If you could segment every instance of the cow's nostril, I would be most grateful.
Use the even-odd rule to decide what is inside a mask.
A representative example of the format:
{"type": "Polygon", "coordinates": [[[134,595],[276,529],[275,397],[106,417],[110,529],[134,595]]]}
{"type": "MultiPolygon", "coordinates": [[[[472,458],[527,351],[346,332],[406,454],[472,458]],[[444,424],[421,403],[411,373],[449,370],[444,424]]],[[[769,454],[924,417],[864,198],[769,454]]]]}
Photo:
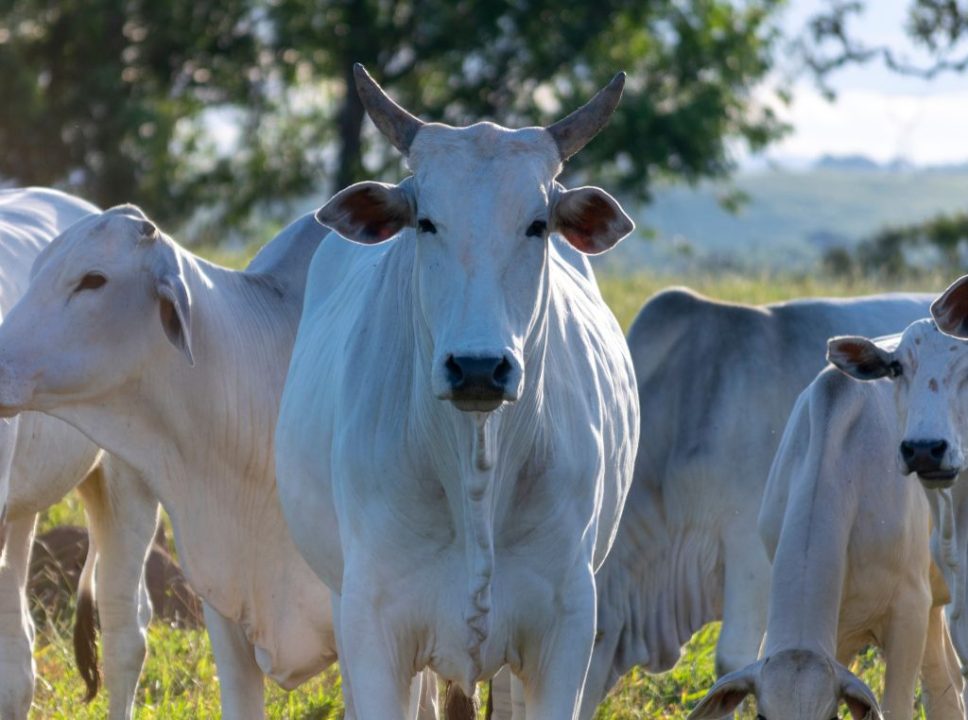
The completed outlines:
{"type": "Polygon", "coordinates": [[[453,386],[457,386],[463,381],[464,375],[463,371],[459,363],[455,359],[453,355],[450,355],[447,359],[445,365],[448,377],[448,382],[453,386]]]}
{"type": "Polygon", "coordinates": [[[905,441],[901,443],[900,448],[901,454],[904,460],[912,460],[915,454],[915,450],[913,446],[910,442],[905,441]]]}
{"type": "Polygon", "coordinates": [[[509,379],[513,367],[505,356],[496,367],[493,376],[496,383],[501,386],[505,386],[509,379]]]}
{"type": "Polygon", "coordinates": [[[931,447],[930,453],[933,458],[940,460],[943,458],[945,453],[948,446],[947,442],[942,440],[938,442],[931,447]]]}

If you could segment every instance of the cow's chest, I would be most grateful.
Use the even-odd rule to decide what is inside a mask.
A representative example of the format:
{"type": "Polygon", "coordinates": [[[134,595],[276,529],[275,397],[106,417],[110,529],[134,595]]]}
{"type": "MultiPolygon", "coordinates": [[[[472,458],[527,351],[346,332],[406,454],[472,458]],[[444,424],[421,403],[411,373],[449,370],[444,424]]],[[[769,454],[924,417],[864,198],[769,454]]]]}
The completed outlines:
{"type": "Polygon", "coordinates": [[[573,540],[570,547],[532,549],[524,554],[500,548],[495,551],[489,589],[489,610],[486,614],[486,637],[475,652],[469,646],[470,629],[466,618],[475,611],[470,589],[476,581],[474,564],[456,544],[432,554],[367,557],[360,553],[348,553],[345,569],[343,602],[366,605],[386,633],[392,634],[402,662],[414,662],[413,670],[428,666],[449,678],[488,677],[506,663],[518,670],[530,661],[525,649],[539,647],[544,639],[554,634],[564,605],[583,594],[589,559],[573,540]]]}
{"type": "Polygon", "coordinates": [[[596,495],[601,482],[600,460],[596,452],[587,452],[581,461],[571,454],[561,456],[561,461],[549,462],[527,457],[512,462],[496,463],[486,477],[476,475],[471,463],[456,456],[449,462],[429,457],[429,452],[418,458],[410,448],[366,452],[338,453],[332,485],[345,551],[352,552],[351,543],[380,555],[418,557],[423,562],[446,553],[465,554],[468,537],[485,528],[494,551],[525,557],[542,554],[552,548],[575,543],[594,515],[596,495]]]}
{"type": "Polygon", "coordinates": [[[496,670],[503,663],[519,664],[519,647],[534,647],[535,639],[553,631],[551,627],[572,584],[589,579],[577,569],[589,567],[594,549],[595,491],[601,480],[595,464],[522,461],[493,468],[481,497],[471,489],[480,478],[469,476],[467,467],[455,463],[449,476],[441,471],[441,463],[413,463],[413,455],[384,460],[375,452],[351,465],[352,474],[334,478],[334,497],[338,510],[345,564],[344,590],[371,607],[387,628],[403,635],[401,645],[418,658],[418,667],[429,664],[452,678],[496,670]],[[468,619],[480,610],[481,588],[486,588],[486,637],[479,647],[469,650],[468,619]]]}

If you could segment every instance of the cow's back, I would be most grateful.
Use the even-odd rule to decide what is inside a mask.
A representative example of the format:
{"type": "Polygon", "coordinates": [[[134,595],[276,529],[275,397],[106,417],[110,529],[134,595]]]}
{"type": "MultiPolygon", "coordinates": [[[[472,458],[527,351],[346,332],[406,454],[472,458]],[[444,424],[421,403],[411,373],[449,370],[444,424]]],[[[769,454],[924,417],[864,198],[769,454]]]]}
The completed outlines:
{"type": "Polygon", "coordinates": [[[0,191],[0,308],[5,314],[13,306],[26,289],[34,260],[54,237],[83,216],[98,211],[96,207],[82,200],[57,191],[41,188],[24,188],[0,191]]]}
{"type": "MultiPolygon", "coordinates": [[[[33,412],[21,413],[8,499],[8,512],[13,516],[23,513],[36,512],[56,502],[77,483],[78,473],[84,474],[97,458],[98,449],[74,428],[53,417],[33,412]]],[[[34,261],[58,234],[84,216],[99,211],[96,207],[80,199],[58,191],[41,188],[0,190],[0,309],[4,314],[10,310],[27,288],[34,261]]]]}
{"type": "Polygon", "coordinates": [[[886,295],[844,300],[802,300],[760,307],[716,302],[681,288],[658,293],[642,310],[629,331],[629,341],[638,380],[643,422],[635,482],[676,495],[695,477],[705,490],[712,489],[702,480],[726,474],[733,476],[729,485],[748,483],[747,489],[761,493],[771,461],[797,396],[825,365],[826,343],[831,336],[854,334],[877,336],[900,331],[909,323],[927,315],[932,295],[886,295]]]}

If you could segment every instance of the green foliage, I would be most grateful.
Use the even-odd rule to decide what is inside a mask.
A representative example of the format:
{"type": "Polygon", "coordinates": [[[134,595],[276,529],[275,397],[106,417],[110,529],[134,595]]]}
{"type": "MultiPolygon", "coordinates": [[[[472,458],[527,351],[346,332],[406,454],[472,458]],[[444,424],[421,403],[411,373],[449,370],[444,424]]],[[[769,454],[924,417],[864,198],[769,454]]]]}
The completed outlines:
{"type": "Polygon", "coordinates": [[[805,39],[797,43],[807,65],[827,92],[833,94],[826,82],[834,71],[853,65],[878,62],[897,74],[916,76],[930,80],[943,73],[964,73],[968,68],[968,7],[956,0],[910,0],[904,29],[909,40],[925,57],[914,61],[901,49],[881,44],[871,44],[860,39],[854,23],[868,10],[875,8],[875,3],[862,0],[831,0],[810,19],[805,39]]]}
{"type": "MultiPolygon", "coordinates": [[[[752,103],[749,90],[770,70],[776,35],[770,19],[780,0],[754,0],[741,5],[723,0],[619,0],[563,5],[556,0],[530,0],[518,3],[478,0],[386,4],[377,0],[352,0],[340,3],[300,0],[276,4],[271,12],[282,37],[296,49],[312,55],[314,68],[321,74],[347,83],[353,61],[363,61],[377,79],[408,108],[426,118],[461,124],[487,118],[517,126],[548,123],[583,103],[620,68],[630,75],[626,96],[607,133],[577,156],[572,170],[611,178],[621,189],[646,195],[650,182],[663,175],[689,179],[726,174],[732,168],[724,140],[738,137],[754,148],[761,148],[784,130],[770,110],[752,103]],[[329,27],[336,31],[328,43],[318,43],[320,30],[329,27]],[[543,89],[545,110],[535,105],[534,92],[543,89]],[[365,25],[367,33],[353,31],[365,25]]],[[[345,95],[340,117],[341,133],[357,132],[363,113],[354,92],[345,95]]],[[[358,157],[344,157],[337,186],[364,174],[358,157]]],[[[372,171],[380,171],[386,148],[381,140],[372,171]]],[[[343,135],[344,147],[356,139],[343,135]]]]}
{"type": "Polygon", "coordinates": [[[213,211],[207,230],[212,238],[240,225],[254,208],[284,216],[287,200],[320,185],[341,186],[370,173],[399,176],[399,160],[381,140],[363,136],[363,111],[350,83],[352,62],[362,61],[391,92],[425,118],[462,123],[487,117],[516,126],[553,120],[583,102],[619,68],[630,72],[626,98],[610,130],[576,159],[570,171],[609,179],[618,189],[647,196],[650,184],[660,177],[694,179],[725,174],[732,168],[726,140],[737,138],[753,148],[761,148],[784,130],[772,112],[751,100],[751,90],[770,70],[777,37],[771,18],[782,0],[606,0],[562,5],[559,1],[437,0],[386,2],[382,0],[83,0],[0,0],[0,144],[0,175],[22,183],[64,185],[102,205],[137,201],[162,222],[182,222],[202,207],[213,211]]]}

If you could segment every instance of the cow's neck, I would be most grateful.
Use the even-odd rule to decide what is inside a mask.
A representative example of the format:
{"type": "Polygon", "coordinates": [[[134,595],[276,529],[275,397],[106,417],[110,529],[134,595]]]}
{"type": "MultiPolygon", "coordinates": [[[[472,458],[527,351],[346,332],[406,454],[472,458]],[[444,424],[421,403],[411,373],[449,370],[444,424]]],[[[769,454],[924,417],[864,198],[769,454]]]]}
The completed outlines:
{"type": "Polygon", "coordinates": [[[465,691],[472,692],[474,682],[481,673],[481,649],[490,632],[491,588],[494,565],[496,520],[502,508],[507,508],[524,466],[542,444],[544,375],[550,292],[550,264],[546,262],[538,310],[524,348],[524,388],[519,399],[490,413],[459,412],[451,403],[437,399],[431,390],[431,370],[434,353],[429,330],[416,302],[412,303],[415,347],[411,404],[412,421],[408,425],[416,431],[410,443],[427,445],[429,437],[449,448],[428,448],[426,460],[444,487],[453,522],[463,540],[468,584],[463,616],[468,629],[467,649],[472,662],[463,681],[465,691]]]}
{"type": "Polygon", "coordinates": [[[802,513],[787,512],[773,564],[765,655],[771,655],[784,649],[800,648],[818,651],[836,659],[839,616],[848,561],[847,557],[851,527],[854,521],[853,497],[845,497],[840,485],[841,477],[829,478],[820,473],[815,482],[792,488],[787,507],[801,507],[807,510],[802,513]],[[831,508],[838,508],[838,512],[831,514],[831,508]]]}
{"type": "MultiPolygon", "coordinates": [[[[195,366],[191,368],[182,353],[164,346],[138,376],[109,395],[56,413],[141,472],[171,516],[179,549],[196,589],[218,608],[220,595],[246,596],[246,589],[232,587],[240,581],[223,559],[243,554],[242,549],[256,537],[260,543],[289,542],[275,493],[273,443],[274,426],[300,306],[288,307],[275,291],[242,274],[191,260],[185,263],[185,277],[192,299],[192,338],[195,366]]],[[[284,564],[277,556],[271,561],[284,564]]]]}

